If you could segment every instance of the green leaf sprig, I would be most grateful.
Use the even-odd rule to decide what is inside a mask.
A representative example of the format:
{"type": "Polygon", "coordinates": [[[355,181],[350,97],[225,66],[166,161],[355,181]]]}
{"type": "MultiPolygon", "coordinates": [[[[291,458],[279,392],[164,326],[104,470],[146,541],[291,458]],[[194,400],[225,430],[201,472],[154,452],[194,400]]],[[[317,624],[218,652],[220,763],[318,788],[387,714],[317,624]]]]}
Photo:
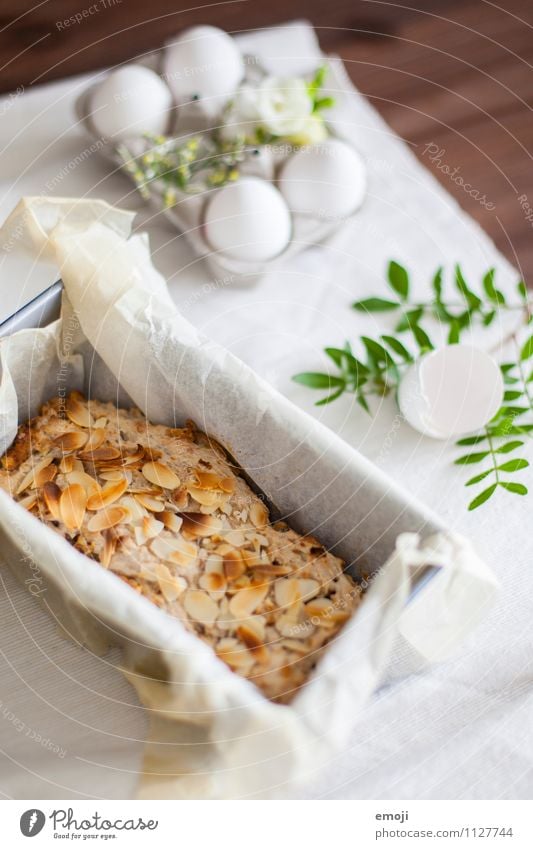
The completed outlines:
{"type": "Polygon", "coordinates": [[[505,455],[516,452],[533,433],[533,335],[519,346],[517,337],[532,320],[531,306],[525,285],[521,280],[517,285],[517,302],[510,302],[495,284],[495,269],[489,269],[482,278],[482,295],[476,294],[468,284],[460,266],[456,265],[454,271],[454,286],[457,297],[452,301],[445,300],[443,293],[443,269],[439,267],[431,279],[431,297],[423,302],[410,300],[410,278],[406,269],[394,260],[388,264],[387,281],[392,294],[389,298],[371,297],[354,302],[351,307],[361,313],[396,313],[398,317],[393,334],[382,334],[375,338],[360,335],[358,347],[365,353],[356,356],[348,341],[342,348],[328,347],[323,350],[334,365],[334,373],[304,372],[294,375],[292,380],[309,388],[328,392],[316,405],[329,404],[345,393],[353,393],[359,405],[369,413],[371,396],[383,397],[397,389],[404,369],[419,355],[435,348],[426,327],[428,320],[446,325],[448,344],[457,344],[465,331],[474,326],[489,327],[499,313],[517,313],[520,321],[505,341],[513,342],[516,349],[516,360],[502,364],[501,369],[506,389],[502,407],[482,432],[459,440],[458,446],[478,449],[463,454],[454,462],[462,467],[484,462],[483,470],[465,482],[467,487],[489,482],[469,504],[467,509],[474,510],[490,499],[498,489],[517,495],[527,495],[527,485],[511,477],[527,468],[530,462],[520,456],[507,459],[505,455]]]}

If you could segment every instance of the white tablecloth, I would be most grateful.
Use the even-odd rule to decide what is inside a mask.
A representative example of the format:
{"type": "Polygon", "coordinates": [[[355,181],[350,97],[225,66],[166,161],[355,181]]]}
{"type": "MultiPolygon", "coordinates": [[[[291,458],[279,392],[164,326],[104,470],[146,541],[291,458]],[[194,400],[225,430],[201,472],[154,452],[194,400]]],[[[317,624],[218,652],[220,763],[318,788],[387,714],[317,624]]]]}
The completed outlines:
{"type": "MultiPolygon", "coordinates": [[[[533,789],[533,643],[532,614],[533,566],[530,541],[531,500],[500,493],[479,510],[468,514],[464,472],[451,464],[458,453],[453,445],[424,439],[398,419],[393,399],[382,402],[373,417],[367,416],[347,397],[324,409],[312,406],[316,396],[289,380],[296,371],[318,369],[325,363],[320,349],[377,329],[374,318],[364,318],[348,307],[356,297],[384,292],[385,263],[393,256],[411,268],[416,291],[422,296],[435,267],[461,261],[468,276],[478,282],[481,272],[494,265],[504,286],[518,277],[484,234],[460,209],[356,92],[339,93],[338,121],[366,158],[369,170],[369,196],[356,220],[325,247],[311,247],[252,289],[214,279],[164,218],[143,210],[128,181],[103,162],[75,123],[72,103],[91,78],[80,77],[42,87],[0,103],[0,213],[3,219],[23,194],[101,197],[125,207],[140,210],[139,226],[149,232],[156,264],[167,277],[174,302],[192,322],[232,350],[300,406],[323,421],[444,517],[451,527],[470,536],[501,579],[502,591],[498,602],[453,661],[383,687],[361,717],[349,747],[299,791],[303,798],[529,798],[533,789]]],[[[116,652],[100,659],[62,639],[59,629],[3,567],[1,571],[0,681],[0,792],[13,798],[126,798],[133,795],[145,729],[143,712],[118,669],[120,658],[116,652]]],[[[246,48],[272,66],[281,59],[297,70],[316,63],[316,46],[311,29],[302,26],[248,36],[246,48]]],[[[11,297],[24,278],[14,279],[0,266],[0,298],[11,297]]]]}

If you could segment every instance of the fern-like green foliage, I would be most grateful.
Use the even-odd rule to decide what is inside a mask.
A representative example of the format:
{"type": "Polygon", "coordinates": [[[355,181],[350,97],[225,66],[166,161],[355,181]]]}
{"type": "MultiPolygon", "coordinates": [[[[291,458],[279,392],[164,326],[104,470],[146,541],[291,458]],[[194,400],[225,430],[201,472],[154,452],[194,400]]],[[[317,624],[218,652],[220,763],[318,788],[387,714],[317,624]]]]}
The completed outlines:
{"type": "Polygon", "coordinates": [[[500,365],[506,389],[502,407],[482,432],[465,437],[457,442],[458,447],[471,449],[454,461],[461,466],[482,465],[482,470],[466,481],[465,486],[473,487],[483,483],[483,489],[469,502],[468,509],[473,510],[489,500],[498,490],[521,496],[528,494],[527,486],[513,477],[529,466],[528,460],[515,455],[533,433],[533,335],[519,343],[518,339],[532,319],[526,287],[521,280],[516,286],[516,298],[511,303],[495,285],[495,269],[489,269],[483,276],[480,287],[482,294],[476,294],[469,285],[459,264],[454,269],[455,300],[450,301],[443,296],[443,268],[438,268],[431,280],[431,297],[424,303],[410,299],[410,279],[407,269],[392,260],[388,265],[387,280],[391,293],[388,298],[372,297],[354,302],[351,308],[363,313],[396,313],[395,333],[382,334],[375,338],[360,336],[358,348],[365,352],[356,356],[349,341],[342,347],[328,347],[323,349],[333,364],[330,372],[303,372],[293,376],[293,380],[309,388],[327,392],[316,405],[330,404],[346,392],[354,394],[359,405],[367,412],[371,412],[371,396],[385,396],[397,389],[404,369],[420,355],[435,348],[427,328],[436,322],[446,325],[448,344],[457,344],[466,330],[475,326],[488,328],[501,312],[515,312],[519,320],[509,339],[516,349],[516,359],[500,365]]]}

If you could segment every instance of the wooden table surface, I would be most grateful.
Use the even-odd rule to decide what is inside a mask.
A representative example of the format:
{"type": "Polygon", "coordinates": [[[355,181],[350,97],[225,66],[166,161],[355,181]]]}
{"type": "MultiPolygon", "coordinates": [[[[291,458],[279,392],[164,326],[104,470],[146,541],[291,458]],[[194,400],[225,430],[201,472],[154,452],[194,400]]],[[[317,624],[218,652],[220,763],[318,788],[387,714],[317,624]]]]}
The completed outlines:
{"type": "Polygon", "coordinates": [[[395,0],[294,0],[289,4],[280,0],[225,0],[216,3],[187,5],[171,0],[2,0],[0,7],[0,89],[5,92],[97,68],[112,65],[159,46],[164,40],[184,27],[201,23],[218,25],[234,33],[302,17],[312,20],[324,49],[341,55],[355,84],[460,203],[493,238],[503,253],[517,266],[529,285],[533,285],[533,210],[533,170],[530,152],[533,148],[533,0],[500,0],[500,4],[486,0],[406,0],[405,6],[395,0]]]}

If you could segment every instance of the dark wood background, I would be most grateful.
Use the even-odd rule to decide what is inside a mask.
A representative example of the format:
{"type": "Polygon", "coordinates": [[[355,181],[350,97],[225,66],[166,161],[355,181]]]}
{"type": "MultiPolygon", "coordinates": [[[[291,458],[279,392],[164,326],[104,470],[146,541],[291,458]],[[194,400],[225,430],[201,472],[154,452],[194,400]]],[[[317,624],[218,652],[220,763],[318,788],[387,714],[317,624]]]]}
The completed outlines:
{"type": "Polygon", "coordinates": [[[405,0],[405,4],[391,0],[272,0],[226,0],[216,3],[184,3],[168,0],[0,0],[0,91],[33,85],[115,63],[159,46],[165,39],[185,26],[208,22],[234,33],[305,16],[315,24],[323,49],[341,54],[354,82],[391,125],[420,154],[429,141],[445,150],[444,158],[494,205],[494,209],[485,208],[423,158],[463,207],[475,217],[533,286],[533,222],[529,222],[518,198],[525,195],[533,208],[533,123],[530,110],[533,102],[533,0],[405,0]],[[59,22],[92,7],[94,11],[80,22],[61,29],[59,22]]]}

